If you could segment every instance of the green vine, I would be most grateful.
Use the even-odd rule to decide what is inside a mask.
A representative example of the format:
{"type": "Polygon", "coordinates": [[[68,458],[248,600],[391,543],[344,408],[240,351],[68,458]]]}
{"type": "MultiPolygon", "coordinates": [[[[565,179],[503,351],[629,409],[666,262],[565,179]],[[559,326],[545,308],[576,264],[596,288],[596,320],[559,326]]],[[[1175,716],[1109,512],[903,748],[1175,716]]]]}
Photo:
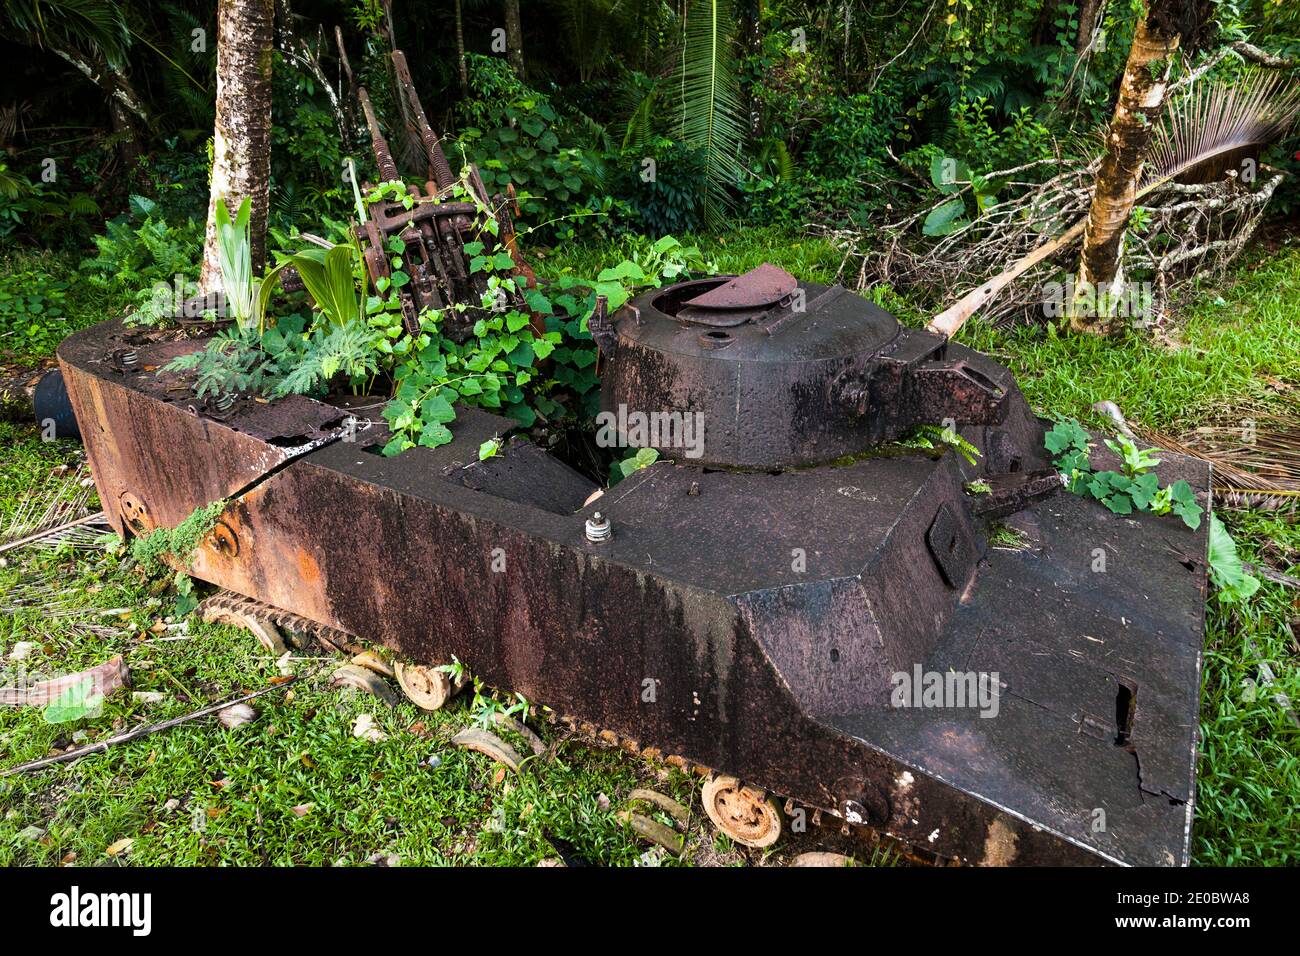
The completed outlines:
{"type": "MultiPolygon", "coordinates": [[[[1161,488],[1153,468],[1161,462],[1149,450],[1140,450],[1131,439],[1106,440],[1104,444],[1123,459],[1123,471],[1093,471],[1090,464],[1090,435],[1076,420],[1060,420],[1046,435],[1045,444],[1072,492],[1097,500],[1113,512],[1124,515],[1140,510],[1160,515],[1175,513],[1193,530],[1199,528],[1203,513],[1190,486],[1183,479],[1161,488]]],[[[1230,534],[1216,516],[1211,513],[1207,561],[1210,577],[1217,589],[1220,603],[1243,603],[1260,587],[1260,582],[1245,570],[1230,534]]]]}
{"type": "Polygon", "coordinates": [[[1203,512],[1189,484],[1183,479],[1161,488],[1154,469],[1161,461],[1148,449],[1142,450],[1130,439],[1105,440],[1105,445],[1123,460],[1122,471],[1093,471],[1090,461],[1091,442],[1089,433],[1074,419],[1058,421],[1045,437],[1045,446],[1054,457],[1055,466],[1066,478],[1069,491],[1097,500],[1115,514],[1127,515],[1137,511],[1147,511],[1159,515],[1175,513],[1193,530],[1199,528],[1203,512]]]}

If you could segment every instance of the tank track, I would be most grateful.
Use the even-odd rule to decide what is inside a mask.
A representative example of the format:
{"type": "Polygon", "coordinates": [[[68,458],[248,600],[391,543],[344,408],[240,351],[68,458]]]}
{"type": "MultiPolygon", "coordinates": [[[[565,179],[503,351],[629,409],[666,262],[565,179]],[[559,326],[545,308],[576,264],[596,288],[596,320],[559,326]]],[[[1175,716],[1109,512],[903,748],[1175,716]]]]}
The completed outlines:
{"type": "Polygon", "coordinates": [[[353,635],[281,609],[273,605],[229,591],[221,590],[201,601],[196,610],[200,613],[216,611],[268,621],[299,640],[290,639],[290,643],[300,647],[306,646],[300,639],[304,637],[328,651],[355,655],[364,649],[356,641],[353,635]]]}
{"type": "MultiPolygon", "coordinates": [[[[325,651],[353,655],[364,650],[353,635],[250,597],[221,589],[200,602],[197,611],[219,611],[268,621],[285,631],[290,643],[303,648],[301,640],[304,636],[325,651]]],[[[636,739],[570,715],[562,715],[546,708],[545,719],[553,726],[561,726],[590,746],[621,750],[646,762],[658,761],[704,779],[723,772],[676,754],[666,754],[658,747],[642,747],[636,739]]],[[[829,817],[839,823],[839,834],[844,837],[855,837],[870,846],[887,845],[900,857],[914,864],[933,866],[955,865],[955,862],[893,838],[869,826],[849,822],[820,808],[808,806],[784,795],[770,794],[777,799],[786,818],[793,818],[800,810],[813,829],[821,828],[829,817]]],[[[767,797],[767,791],[753,787],[767,797]]]]}

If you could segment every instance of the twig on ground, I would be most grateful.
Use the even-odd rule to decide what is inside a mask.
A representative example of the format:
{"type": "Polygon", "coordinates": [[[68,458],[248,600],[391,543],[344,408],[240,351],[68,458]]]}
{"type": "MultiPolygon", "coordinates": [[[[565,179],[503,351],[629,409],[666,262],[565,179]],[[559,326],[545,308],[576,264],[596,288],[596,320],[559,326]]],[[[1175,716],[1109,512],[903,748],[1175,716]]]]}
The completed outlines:
{"type": "Polygon", "coordinates": [[[269,686],[222,703],[205,707],[182,716],[158,723],[139,727],[99,742],[49,757],[42,758],[0,771],[0,777],[10,776],[77,759],[90,754],[102,752],[113,746],[162,731],[254,699],[277,690],[284,689],[298,680],[298,676],[291,676],[269,686]]]}

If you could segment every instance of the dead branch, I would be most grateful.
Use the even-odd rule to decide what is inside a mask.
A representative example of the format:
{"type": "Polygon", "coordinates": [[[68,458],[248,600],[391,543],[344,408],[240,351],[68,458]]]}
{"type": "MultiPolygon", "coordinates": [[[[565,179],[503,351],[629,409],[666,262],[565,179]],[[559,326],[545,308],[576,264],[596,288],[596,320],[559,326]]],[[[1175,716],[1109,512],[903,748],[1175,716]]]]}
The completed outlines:
{"type": "Polygon", "coordinates": [[[1235,53],[1244,59],[1268,68],[1277,69],[1293,69],[1300,66],[1300,62],[1290,58],[1271,54],[1245,41],[1236,41],[1221,48],[1203,62],[1170,86],[1167,93],[1172,94],[1198,80],[1229,56],[1235,53]]]}
{"type": "MultiPolygon", "coordinates": [[[[983,178],[1003,184],[1000,201],[947,235],[929,241],[920,235],[922,223],[934,210],[971,191],[969,183],[869,236],[854,229],[822,230],[843,254],[836,279],[861,291],[880,282],[916,293],[922,302],[932,302],[954,290],[971,290],[932,319],[929,329],[950,336],[977,310],[996,323],[1042,311],[1044,283],[1069,273],[1063,256],[1082,236],[1096,163],[1069,166],[1043,183],[1023,182],[1015,177],[1033,169],[1061,163],[1053,158],[993,172],[983,178]]],[[[1250,240],[1280,179],[1280,171],[1267,169],[1271,177],[1253,189],[1234,175],[1205,184],[1153,183],[1141,192],[1138,208],[1145,222],[1129,230],[1124,263],[1125,275],[1152,283],[1149,321],[1163,322],[1171,296],[1191,277],[1222,271],[1250,240]]]]}
{"type": "Polygon", "coordinates": [[[142,726],[99,742],[81,747],[56,755],[27,762],[0,772],[0,777],[10,776],[77,759],[87,755],[106,751],[110,747],[171,728],[257,698],[273,691],[286,688],[297,680],[297,676],[291,676],[272,685],[225,702],[205,707],[182,716],[158,723],[142,726]]]}

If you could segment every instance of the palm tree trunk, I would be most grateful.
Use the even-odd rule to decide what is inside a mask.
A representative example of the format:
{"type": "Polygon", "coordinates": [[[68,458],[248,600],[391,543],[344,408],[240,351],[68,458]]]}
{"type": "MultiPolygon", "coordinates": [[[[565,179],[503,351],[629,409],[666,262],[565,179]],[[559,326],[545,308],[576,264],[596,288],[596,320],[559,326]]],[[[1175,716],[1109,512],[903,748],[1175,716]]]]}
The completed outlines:
{"type": "Polygon", "coordinates": [[[519,0],[505,0],[505,23],[508,60],[516,76],[521,80],[526,80],[526,72],[522,49],[522,30],[519,0]]]}
{"type": "Polygon", "coordinates": [[[1070,304],[1071,324],[1075,330],[1105,334],[1112,330],[1112,310],[1105,303],[1118,301],[1124,280],[1121,263],[1126,226],[1136,198],[1143,165],[1164,102],[1166,87],[1180,35],[1157,24],[1168,18],[1154,16],[1162,5],[1171,5],[1172,0],[1149,0],[1147,11],[1138,24],[1122,78],[1118,100],[1107,138],[1106,149],[1097,176],[1085,230],[1076,289],[1081,298],[1070,304]]]}
{"type": "Polygon", "coordinates": [[[468,76],[463,27],[462,0],[455,0],[454,7],[455,15],[457,60],[461,93],[462,97],[468,97],[469,93],[468,84],[468,76]]]}
{"type": "Polygon", "coordinates": [[[1097,21],[1103,5],[1103,0],[1082,0],[1078,14],[1078,26],[1075,45],[1076,53],[1076,58],[1082,57],[1090,48],[1097,21]]]}
{"type": "Polygon", "coordinates": [[[215,129],[209,206],[200,287],[205,293],[220,285],[214,212],[216,201],[226,201],[232,210],[247,196],[251,203],[251,247],[254,272],[259,271],[264,261],[270,170],[271,97],[273,0],[218,0],[218,50],[215,129]]]}

